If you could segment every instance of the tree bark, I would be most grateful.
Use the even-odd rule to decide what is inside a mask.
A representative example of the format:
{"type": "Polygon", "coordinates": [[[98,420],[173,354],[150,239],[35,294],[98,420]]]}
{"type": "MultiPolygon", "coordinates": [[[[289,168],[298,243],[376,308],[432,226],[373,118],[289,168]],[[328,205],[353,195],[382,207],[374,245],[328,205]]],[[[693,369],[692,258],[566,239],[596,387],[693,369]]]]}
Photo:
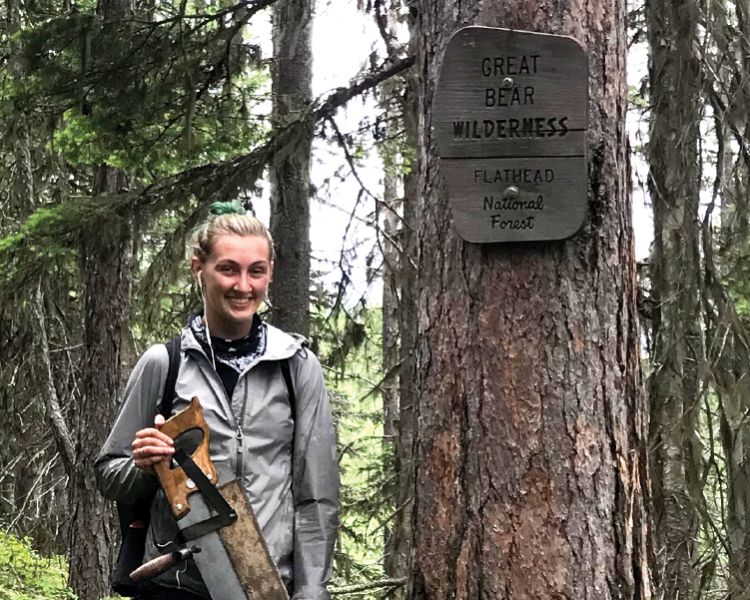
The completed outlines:
{"type": "MultiPolygon", "coordinates": [[[[418,168],[415,151],[418,137],[418,83],[414,68],[405,73],[402,103],[401,107],[404,132],[404,144],[407,154],[402,157],[407,168],[403,178],[404,198],[402,203],[401,224],[398,238],[401,248],[399,260],[399,327],[400,347],[399,388],[398,392],[399,402],[395,442],[395,470],[397,477],[396,511],[393,522],[390,543],[386,549],[389,557],[385,570],[391,577],[408,577],[412,570],[414,479],[414,452],[416,389],[417,376],[416,353],[418,335],[417,314],[417,233],[420,210],[418,168]]],[[[388,597],[394,600],[401,600],[409,596],[409,588],[401,587],[391,592],[388,597]]],[[[414,20],[409,19],[411,38],[409,46],[410,53],[416,52],[416,32],[414,20]]]]}
{"type": "Polygon", "coordinates": [[[717,177],[715,190],[720,194],[720,207],[710,207],[711,212],[720,210],[720,218],[713,222],[704,218],[703,239],[703,256],[707,295],[703,308],[706,314],[706,347],[716,388],[716,407],[720,424],[719,437],[725,463],[726,496],[719,495],[726,513],[723,530],[727,535],[720,548],[727,553],[726,580],[719,583],[726,586],[726,597],[732,600],[746,600],[750,595],[750,474],[747,467],[750,462],[750,380],[750,346],[743,302],[748,295],[740,290],[745,283],[735,281],[731,274],[745,263],[748,240],[748,190],[750,186],[750,154],[743,141],[750,135],[750,118],[745,107],[737,104],[734,98],[746,98],[750,90],[745,74],[750,68],[750,5],[741,2],[737,5],[736,24],[730,18],[712,25],[717,47],[714,60],[708,63],[711,57],[701,56],[711,77],[709,93],[712,103],[717,137],[717,177]],[[716,221],[721,225],[717,228],[712,226],[716,221]],[[739,142],[734,151],[732,142],[739,142]]]}
{"type": "MultiPolygon", "coordinates": [[[[307,336],[310,329],[309,305],[310,299],[310,180],[309,176],[313,127],[311,123],[297,139],[293,150],[280,159],[272,161],[269,167],[271,186],[271,210],[270,229],[275,242],[276,256],[271,298],[273,303],[272,322],[280,328],[307,336]]],[[[278,0],[274,5],[274,19],[273,28],[274,50],[272,95],[273,99],[272,118],[274,129],[280,129],[309,109],[312,102],[312,59],[311,44],[313,0],[278,0]]]]}
{"type": "Polygon", "coordinates": [[[421,84],[420,189],[424,204],[420,229],[418,345],[419,400],[417,409],[413,597],[434,599],[593,600],[647,598],[651,596],[648,534],[645,493],[648,484],[645,439],[646,415],[640,379],[638,320],[635,303],[635,271],[627,171],[624,2],[529,3],[422,0],[418,64],[421,84]],[[588,216],[580,233],[562,242],[475,245],[461,241],[454,230],[432,132],[432,105],[442,57],[450,34],[468,23],[570,35],[581,42],[588,52],[590,79],[588,146],[589,164],[588,216]]]}
{"type": "MultiPolygon", "coordinates": [[[[116,538],[111,526],[111,506],[98,491],[94,474],[94,461],[107,436],[109,426],[115,419],[121,382],[121,357],[122,331],[129,316],[132,245],[131,228],[127,222],[116,216],[105,216],[92,225],[91,234],[80,239],[80,266],[83,282],[84,328],[81,373],[81,397],[74,416],[76,467],[70,479],[70,545],[69,584],[80,600],[96,600],[109,595],[109,572],[116,538]]],[[[106,35],[125,35],[127,28],[124,18],[131,14],[130,0],[102,0],[99,9],[106,35]]],[[[92,192],[94,196],[123,193],[129,188],[125,172],[105,164],[96,168],[92,192]]]]}
{"type": "Polygon", "coordinates": [[[699,192],[701,188],[701,169],[699,151],[701,107],[699,59],[696,55],[698,8],[694,2],[651,0],[645,4],[650,51],[651,128],[648,147],[650,195],[654,213],[654,247],[652,259],[652,297],[656,307],[653,324],[654,347],[653,370],[649,383],[651,414],[649,440],[654,503],[654,523],[657,553],[663,560],[661,587],[665,600],[695,598],[699,592],[698,552],[699,508],[703,504],[701,479],[702,463],[701,450],[697,435],[703,375],[706,362],[701,328],[699,192]]]}
{"type": "MultiPolygon", "coordinates": [[[[110,525],[111,506],[98,491],[94,474],[94,461],[107,436],[108,430],[116,415],[121,379],[121,353],[122,333],[129,313],[131,237],[129,225],[119,219],[102,219],[95,227],[96,234],[81,241],[81,270],[83,278],[84,325],[81,376],[81,398],[75,412],[75,435],[76,467],[70,482],[70,585],[80,600],[96,600],[109,594],[109,573],[115,536],[110,525]]],[[[105,165],[98,167],[94,194],[122,192],[125,185],[124,173],[105,165]]]]}

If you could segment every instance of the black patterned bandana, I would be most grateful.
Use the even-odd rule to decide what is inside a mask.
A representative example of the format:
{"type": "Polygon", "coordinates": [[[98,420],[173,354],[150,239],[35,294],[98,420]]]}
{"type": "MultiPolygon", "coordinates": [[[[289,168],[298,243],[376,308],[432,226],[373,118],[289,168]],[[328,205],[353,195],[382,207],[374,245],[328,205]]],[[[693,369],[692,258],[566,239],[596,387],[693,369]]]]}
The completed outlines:
{"type": "Polygon", "coordinates": [[[189,323],[190,328],[208,356],[214,355],[216,360],[230,367],[238,373],[242,372],[247,366],[265,353],[267,342],[267,329],[265,324],[256,313],[253,317],[251,329],[247,336],[234,340],[228,340],[211,334],[211,343],[209,347],[205,324],[201,315],[196,315],[189,323]]]}

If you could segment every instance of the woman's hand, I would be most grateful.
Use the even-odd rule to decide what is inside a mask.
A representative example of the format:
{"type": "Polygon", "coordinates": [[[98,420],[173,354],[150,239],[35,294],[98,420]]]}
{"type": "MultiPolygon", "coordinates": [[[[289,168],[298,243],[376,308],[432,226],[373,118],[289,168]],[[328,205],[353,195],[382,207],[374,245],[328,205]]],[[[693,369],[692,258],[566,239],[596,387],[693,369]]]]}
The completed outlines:
{"type": "Polygon", "coordinates": [[[136,467],[154,474],[154,465],[165,460],[167,464],[174,452],[174,440],[159,430],[165,424],[165,419],[163,415],[159,414],[155,416],[154,427],[145,428],[138,431],[132,445],[133,456],[136,467]]]}

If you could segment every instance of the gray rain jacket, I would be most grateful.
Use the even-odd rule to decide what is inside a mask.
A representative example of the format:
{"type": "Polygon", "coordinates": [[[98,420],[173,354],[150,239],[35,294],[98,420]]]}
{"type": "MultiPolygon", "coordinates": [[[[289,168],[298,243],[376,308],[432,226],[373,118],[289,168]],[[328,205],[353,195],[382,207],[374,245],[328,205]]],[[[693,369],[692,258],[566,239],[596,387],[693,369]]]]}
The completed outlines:
{"type": "MultiPolygon", "coordinates": [[[[182,331],[180,368],[175,388],[173,414],[187,407],[192,396],[199,397],[210,432],[210,455],[218,473],[220,484],[238,478],[247,493],[269,549],[294,600],[323,600],[329,598],[326,585],[331,574],[333,550],[337,532],[339,479],[334,428],[320,364],[314,354],[302,347],[297,339],[268,324],[266,351],[242,372],[230,400],[217,373],[189,327],[182,331]],[[296,399],[293,415],[279,361],[288,358],[296,399]]],[[[146,350],[131,373],[117,420],[95,463],[100,491],[109,499],[130,502],[159,488],[156,477],[134,466],[131,445],[138,430],[152,426],[163,391],[169,362],[166,347],[161,343],[146,350]]],[[[175,549],[170,544],[178,531],[160,488],[151,510],[151,522],[147,538],[145,560],[175,549]]],[[[210,597],[192,560],[184,568],[171,570],[155,579],[159,585],[181,587],[206,598],[210,597]]]]}

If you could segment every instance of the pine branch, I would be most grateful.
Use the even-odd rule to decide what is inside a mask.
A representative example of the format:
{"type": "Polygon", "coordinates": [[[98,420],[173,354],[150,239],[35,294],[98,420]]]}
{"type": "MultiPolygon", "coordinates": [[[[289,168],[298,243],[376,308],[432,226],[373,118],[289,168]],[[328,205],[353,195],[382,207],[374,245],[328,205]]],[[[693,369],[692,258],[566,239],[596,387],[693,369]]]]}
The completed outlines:
{"type": "Polygon", "coordinates": [[[414,57],[408,57],[369,75],[347,88],[339,88],[325,99],[318,108],[311,110],[276,133],[264,144],[249,153],[221,163],[209,164],[187,170],[147,187],[138,193],[69,198],[57,205],[45,207],[35,212],[18,233],[0,239],[0,262],[6,266],[0,278],[0,295],[16,292],[18,288],[34,281],[34,273],[42,269],[49,254],[67,252],[74,248],[79,237],[94,234],[96,219],[117,218],[130,219],[133,214],[152,216],[168,209],[180,206],[189,197],[199,198],[206,211],[213,201],[233,197],[243,190],[251,188],[262,175],[264,168],[272,161],[280,161],[293,152],[297,143],[315,123],[332,115],[351,99],[375,87],[387,79],[402,72],[414,64],[414,57]]]}
{"type": "Polygon", "coordinates": [[[298,140],[315,123],[331,116],[351,99],[375,87],[387,79],[411,67],[414,63],[414,57],[409,57],[377,72],[371,74],[349,87],[337,89],[317,108],[282,128],[264,144],[249,153],[222,163],[205,165],[188,170],[147,188],[133,200],[125,199],[123,209],[137,211],[145,209],[165,209],[185,198],[186,193],[196,196],[208,205],[212,201],[236,195],[239,191],[253,186],[260,177],[266,165],[273,160],[277,162],[293,152],[298,140]]]}

